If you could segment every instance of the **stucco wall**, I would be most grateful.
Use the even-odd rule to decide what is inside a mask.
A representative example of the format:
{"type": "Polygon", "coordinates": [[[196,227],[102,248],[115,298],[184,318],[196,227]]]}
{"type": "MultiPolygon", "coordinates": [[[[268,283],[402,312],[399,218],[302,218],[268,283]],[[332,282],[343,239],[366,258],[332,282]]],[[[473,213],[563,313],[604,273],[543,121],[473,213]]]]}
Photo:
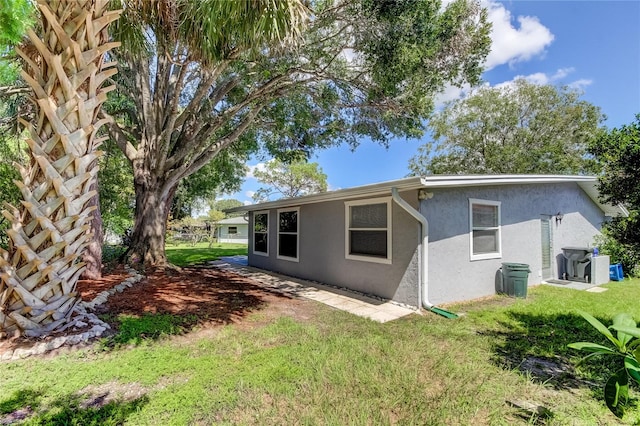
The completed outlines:
{"type": "Polygon", "coordinates": [[[562,212],[564,216],[560,224],[551,218],[552,234],[552,248],[554,255],[553,275],[557,277],[560,272],[558,267],[562,256],[562,246],[591,246],[601,227],[604,217],[602,212],[574,182],[561,184],[521,185],[430,190],[434,197],[421,202],[420,211],[429,221],[429,299],[435,304],[473,299],[495,293],[496,273],[504,261],[530,264],[529,285],[541,283],[541,217],[562,212]],[[469,213],[469,198],[501,201],[502,235],[502,258],[470,261],[469,213]]]}
{"type": "Polygon", "coordinates": [[[248,224],[223,224],[218,228],[217,233],[218,241],[224,243],[229,243],[248,244],[248,224]],[[237,234],[229,234],[229,227],[237,227],[237,234]]]}
{"type": "MultiPolygon", "coordinates": [[[[345,259],[345,200],[299,206],[299,250],[297,262],[277,259],[277,209],[269,210],[269,257],[253,254],[253,238],[249,237],[249,264],[263,269],[281,272],[288,275],[355,290],[415,306],[417,302],[417,288],[418,270],[417,247],[420,239],[418,223],[401,208],[392,202],[392,261],[391,265],[349,259],[345,259]]],[[[417,191],[400,193],[414,208],[418,208],[417,191]]],[[[253,213],[251,213],[249,234],[253,236],[253,213]]]]}

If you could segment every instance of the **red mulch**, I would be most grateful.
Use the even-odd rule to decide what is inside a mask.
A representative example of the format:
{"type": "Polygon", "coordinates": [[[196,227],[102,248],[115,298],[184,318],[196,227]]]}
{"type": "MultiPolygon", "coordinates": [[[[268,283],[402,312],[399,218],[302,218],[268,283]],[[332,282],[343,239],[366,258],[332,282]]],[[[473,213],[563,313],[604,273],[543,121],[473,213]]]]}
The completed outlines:
{"type": "MultiPolygon", "coordinates": [[[[250,312],[272,303],[281,303],[292,300],[287,296],[264,289],[251,280],[235,273],[218,269],[198,268],[185,268],[180,271],[170,269],[148,272],[147,277],[122,292],[111,295],[105,305],[97,308],[97,312],[102,313],[137,315],[148,313],[166,313],[197,318],[196,322],[212,322],[222,324],[238,322],[250,312]]],[[[123,271],[116,271],[98,280],[81,280],[78,284],[78,290],[84,300],[91,300],[99,293],[122,282],[128,276],[123,271]]]]}
{"type": "MultiPolygon", "coordinates": [[[[202,331],[234,322],[244,328],[251,328],[260,326],[279,316],[285,315],[294,317],[299,320],[305,320],[313,316],[314,306],[308,301],[297,299],[260,287],[255,281],[229,271],[205,268],[185,268],[180,271],[170,269],[147,272],[147,276],[137,283],[121,292],[110,295],[106,304],[96,307],[96,313],[101,314],[109,313],[115,316],[119,314],[140,315],[147,313],[166,313],[185,317],[183,324],[188,327],[197,324],[202,331]],[[250,312],[260,310],[263,314],[261,321],[242,321],[250,312]]],[[[130,276],[120,268],[105,274],[100,280],[79,280],[77,288],[83,300],[90,301],[100,293],[117,285],[130,276]]],[[[27,347],[34,342],[23,338],[0,339],[0,354],[18,347],[27,347]]]]}

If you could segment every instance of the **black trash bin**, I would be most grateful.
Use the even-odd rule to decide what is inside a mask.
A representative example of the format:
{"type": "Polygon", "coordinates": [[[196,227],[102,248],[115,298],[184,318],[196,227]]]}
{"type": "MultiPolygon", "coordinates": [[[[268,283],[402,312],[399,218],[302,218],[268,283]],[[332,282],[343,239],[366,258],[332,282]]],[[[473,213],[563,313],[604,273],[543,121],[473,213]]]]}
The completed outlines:
{"type": "Polygon", "coordinates": [[[504,290],[506,294],[512,297],[527,298],[528,279],[528,275],[530,272],[529,265],[521,263],[502,263],[503,290],[504,290]]]}

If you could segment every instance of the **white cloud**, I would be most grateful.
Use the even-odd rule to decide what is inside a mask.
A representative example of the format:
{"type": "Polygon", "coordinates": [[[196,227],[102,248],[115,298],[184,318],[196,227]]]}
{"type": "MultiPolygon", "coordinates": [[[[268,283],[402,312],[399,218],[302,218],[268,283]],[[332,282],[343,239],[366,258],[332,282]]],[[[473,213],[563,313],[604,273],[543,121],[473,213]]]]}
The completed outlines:
{"type": "Polygon", "coordinates": [[[247,191],[246,191],[244,195],[247,197],[251,198],[255,195],[255,191],[249,190],[247,191]]]}
{"type": "MultiPolygon", "coordinates": [[[[254,174],[256,170],[263,171],[265,170],[265,166],[268,162],[267,163],[263,162],[259,163],[255,164],[257,165],[248,165],[247,167],[247,171],[246,178],[255,178],[254,174]]],[[[269,160],[272,161],[274,160],[269,160]]]]}
{"type": "MultiPolygon", "coordinates": [[[[561,68],[552,74],[548,74],[540,72],[527,75],[517,75],[511,80],[496,84],[495,87],[507,87],[513,84],[515,80],[524,79],[531,83],[541,85],[559,83],[575,71],[574,68],[561,68]]],[[[586,79],[579,79],[575,81],[567,84],[567,86],[577,89],[582,89],[588,85],[592,84],[592,80],[586,79]]]]}
{"type": "MultiPolygon", "coordinates": [[[[526,61],[543,54],[547,46],[553,41],[554,37],[550,30],[540,23],[537,17],[519,16],[515,19],[519,22],[519,28],[513,25],[511,12],[506,9],[503,4],[491,0],[483,2],[483,6],[488,9],[488,18],[492,25],[491,39],[492,43],[490,52],[485,63],[485,69],[489,70],[503,64],[511,65],[517,62],[526,61]]],[[[446,102],[462,98],[468,95],[472,89],[467,85],[461,88],[449,85],[435,99],[436,108],[442,107],[446,102]]],[[[542,74],[529,76],[528,80],[542,85],[546,77],[542,74]]],[[[573,72],[571,68],[559,70],[557,74],[573,72]]]]}
{"type": "Polygon", "coordinates": [[[488,19],[493,25],[491,34],[492,46],[484,67],[488,70],[500,65],[507,64],[512,65],[518,62],[526,61],[543,54],[546,48],[553,40],[554,36],[549,29],[539,22],[538,17],[524,16],[517,16],[518,28],[513,25],[511,12],[506,9],[502,4],[492,1],[487,4],[488,12],[488,19]]]}
{"type": "Polygon", "coordinates": [[[580,79],[568,84],[569,87],[573,89],[582,90],[593,83],[593,81],[589,79],[580,79]]]}
{"type": "Polygon", "coordinates": [[[435,107],[438,109],[442,107],[445,103],[465,97],[469,93],[470,89],[470,85],[466,84],[462,88],[451,85],[447,85],[442,92],[437,95],[435,99],[435,107]]]}

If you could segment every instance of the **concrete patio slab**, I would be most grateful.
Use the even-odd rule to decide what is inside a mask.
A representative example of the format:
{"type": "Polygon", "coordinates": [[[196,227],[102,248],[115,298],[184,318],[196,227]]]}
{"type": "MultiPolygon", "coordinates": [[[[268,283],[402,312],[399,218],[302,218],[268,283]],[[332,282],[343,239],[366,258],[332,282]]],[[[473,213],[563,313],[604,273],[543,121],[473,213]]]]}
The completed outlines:
{"type": "Polygon", "coordinates": [[[583,282],[563,280],[557,279],[549,279],[541,283],[544,284],[558,287],[569,288],[577,290],[587,290],[598,286],[598,284],[587,283],[583,282]]]}
{"type": "Polygon", "coordinates": [[[389,301],[385,301],[347,290],[335,288],[317,283],[294,278],[248,266],[240,256],[207,263],[210,266],[230,270],[254,280],[264,287],[287,294],[309,299],[358,316],[370,319],[377,322],[384,323],[418,312],[410,307],[402,306],[389,301]]]}
{"type": "Polygon", "coordinates": [[[586,290],[587,292],[600,293],[604,292],[608,290],[607,288],[599,287],[593,287],[586,290]]]}

